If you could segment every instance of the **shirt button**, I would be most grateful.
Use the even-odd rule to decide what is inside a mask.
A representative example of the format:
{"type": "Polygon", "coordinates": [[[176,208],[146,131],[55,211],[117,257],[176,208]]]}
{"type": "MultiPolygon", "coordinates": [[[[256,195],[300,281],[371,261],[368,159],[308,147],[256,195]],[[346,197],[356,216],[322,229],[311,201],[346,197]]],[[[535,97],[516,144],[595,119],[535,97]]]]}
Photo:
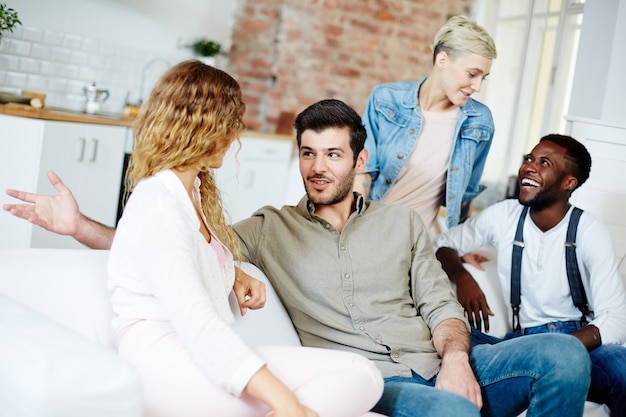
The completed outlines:
{"type": "Polygon", "coordinates": [[[344,278],[346,279],[350,279],[350,274],[344,274],[344,278]]]}
{"type": "Polygon", "coordinates": [[[351,307],[354,307],[354,304],[353,303],[349,303],[350,308],[351,307]]]}
{"type": "Polygon", "coordinates": [[[415,129],[414,128],[410,128],[409,131],[410,134],[414,134],[415,133],[415,129]]]}
{"type": "Polygon", "coordinates": [[[365,329],[362,325],[361,327],[360,325],[359,330],[364,331],[365,329]]]}
{"type": "Polygon", "coordinates": [[[330,224],[325,224],[325,228],[328,229],[330,228],[330,224]]]}
{"type": "Polygon", "coordinates": [[[393,356],[395,359],[399,358],[399,354],[398,353],[394,353],[393,356]]]}
{"type": "Polygon", "coordinates": [[[342,245],[341,248],[342,250],[346,250],[346,249],[345,245],[342,245]]]}
{"type": "Polygon", "coordinates": [[[382,343],[382,339],[381,338],[377,338],[375,339],[377,343],[382,343]]]}
{"type": "Polygon", "coordinates": [[[400,152],[397,156],[398,159],[403,159],[404,157],[405,156],[401,153],[400,152]]]}
{"type": "Polygon", "coordinates": [[[388,185],[391,184],[391,180],[387,179],[386,179],[385,183],[388,185]]]}

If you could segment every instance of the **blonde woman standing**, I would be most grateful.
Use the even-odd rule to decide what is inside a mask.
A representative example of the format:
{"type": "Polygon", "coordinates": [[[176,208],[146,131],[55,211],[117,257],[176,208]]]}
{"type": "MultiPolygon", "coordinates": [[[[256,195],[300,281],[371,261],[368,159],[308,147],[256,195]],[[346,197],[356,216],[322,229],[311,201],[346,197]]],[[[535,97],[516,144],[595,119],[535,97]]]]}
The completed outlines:
{"type": "Polygon", "coordinates": [[[115,314],[114,325],[118,335],[120,355],[138,369],[143,378],[146,414],[157,408],[162,416],[273,416],[278,417],[355,416],[363,414],[375,404],[382,391],[382,378],[374,366],[363,357],[349,353],[294,347],[249,347],[229,328],[234,319],[227,299],[234,286],[242,312],[262,307],[265,301],[264,285],[235,268],[233,256],[238,254],[238,244],[225,220],[213,170],[221,166],[224,155],[243,129],[244,104],[239,84],[226,73],[194,60],[175,65],[162,77],[143,106],[136,122],[133,152],[128,173],[128,189],[132,191],[114,237],[109,260],[109,282],[115,314]]]}

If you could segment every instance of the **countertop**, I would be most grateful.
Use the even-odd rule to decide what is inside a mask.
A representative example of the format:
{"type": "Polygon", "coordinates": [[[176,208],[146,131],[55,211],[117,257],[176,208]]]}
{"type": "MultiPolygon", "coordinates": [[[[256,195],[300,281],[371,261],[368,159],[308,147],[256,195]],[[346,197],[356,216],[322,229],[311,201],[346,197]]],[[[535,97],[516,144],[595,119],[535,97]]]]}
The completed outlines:
{"type": "Polygon", "coordinates": [[[13,103],[8,103],[0,106],[0,114],[45,120],[69,122],[96,124],[104,125],[128,127],[132,127],[134,119],[126,118],[122,116],[104,113],[93,115],[82,112],[52,108],[48,108],[36,109],[28,105],[13,103]]]}
{"type": "MultiPolygon", "coordinates": [[[[93,115],[82,112],[76,111],[53,108],[48,108],[36,109],[27,105],[14,103],[0,104],[0,114],[44,120],[68,122],[97,124],[113,126],[132,127],[134,119],[111,114],[103,113],[93,115]]],[[[263,133],[259,132],[246,130],[241,135],[242,138],[251,138],[266,139],[283,140],[295,142],[295,136],[282,134],[263,133]]]]}

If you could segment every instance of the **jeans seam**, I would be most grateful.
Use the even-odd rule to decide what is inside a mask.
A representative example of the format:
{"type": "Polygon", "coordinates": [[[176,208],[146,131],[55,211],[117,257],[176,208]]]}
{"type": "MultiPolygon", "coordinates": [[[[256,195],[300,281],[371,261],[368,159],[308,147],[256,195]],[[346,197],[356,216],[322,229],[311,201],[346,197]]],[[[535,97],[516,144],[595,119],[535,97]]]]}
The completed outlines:
{"type": "Polygon", "coordinates": [[[509,379],[522,377],[531,378],[534,380],[538,380],[540,376],[539,373],[532,371],[526,371],[522,372],[512,372],[504,374],[501,374],[494,378],[479,381],[479,386],[483,387],[509,379]]]}

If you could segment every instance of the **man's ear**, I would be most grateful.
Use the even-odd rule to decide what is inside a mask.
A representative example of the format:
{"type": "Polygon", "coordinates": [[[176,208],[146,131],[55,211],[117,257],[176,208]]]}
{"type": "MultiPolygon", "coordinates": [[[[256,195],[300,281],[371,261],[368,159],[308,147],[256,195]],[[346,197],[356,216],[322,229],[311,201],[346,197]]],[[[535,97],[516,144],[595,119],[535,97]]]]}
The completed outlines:
{"type": "Polygon", "coordinates": [[[362,149],[357,157],[357,159],[355,165],[355,174],[359,174],[363,173],[368,157],[368,153],[367,149],[362,149]]]}
{"type": "Polygon", "coordinates": [[[576,177],[572,175],[566,175],[564,179],[563,180],[563,188],[571,193],[576,189],[578,185],[578,181],[576,177]]]}

